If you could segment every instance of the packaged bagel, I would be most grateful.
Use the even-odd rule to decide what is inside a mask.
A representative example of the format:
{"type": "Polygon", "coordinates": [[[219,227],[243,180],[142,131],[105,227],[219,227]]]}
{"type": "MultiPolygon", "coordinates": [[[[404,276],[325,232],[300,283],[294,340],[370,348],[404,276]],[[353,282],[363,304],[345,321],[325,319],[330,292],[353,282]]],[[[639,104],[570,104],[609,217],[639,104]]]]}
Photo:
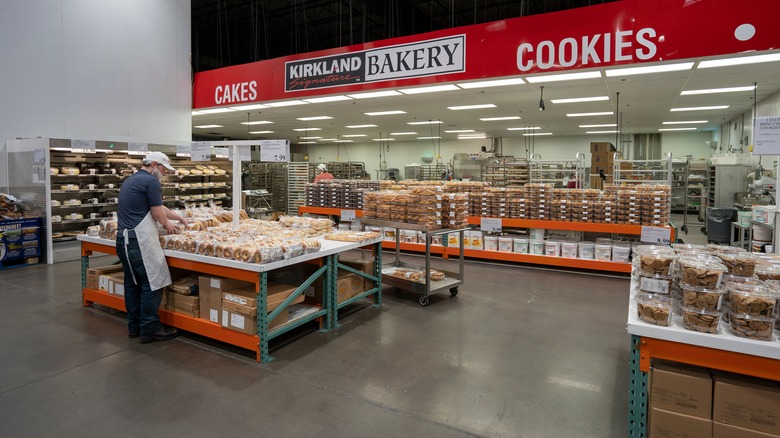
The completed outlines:
{"type": "Polygon", "coordinates": [[[717,334],[718,332],[718,328],[721,317],[721,313],[716,310],[706,310],[693,307],[689,307],[681,305],[680,308],[680,313],[682,317],[682,322],[685,329],[704,333],[717,334]]]}
{"type": "Polygon", "coordinates": [[[668,296],[641,292],[636,295],[635,299],[637,306],[637,315],[639,319],[645,322],[656,325],[666,326],[670,325],[673,305],[672,299],[668,296]]]}
{"type": "Polygon", "coordinates": [[[754,275],[757,263],[757,259],[753,254],[745,252],[721,252],[716,254],[726,267],[729,274],[744,277],[750,277],[754,275]]]}
{"type": "Polygon", "coordinates": [[[684,257],[679,259],[679,263],[681,276],[681,281],[693,286],[698,286],[708,288],[719,288],[722,277],[727,269],[722,263],[718,263],[713,260],[701,258],[684,257]]]}
{"type": "Polygon", "coordinates": [[[772,335],[775,318],[754,316],[737,313],[730,311],[728,313],[729,323],[732,333],[738,336],[752,339],[768,341],[772,339],[772,335]]]}
{"type": "Polygon", "coordinates": [[[767,287],[758,285],[754,286],[742,284],[731,283],[727,287],[731,309],[733,312],[752,316],[769,317],[774,317],[776,312],[777,296],[767,287]]]}
{"type": "Polygon", "coordinates": [[[681,294],[681,305],[706,310],[718,310],[720,309],[725,291],[723,288],[708,288],[697,285],[692,285],[684,281],[680,282],[681,294]]]}

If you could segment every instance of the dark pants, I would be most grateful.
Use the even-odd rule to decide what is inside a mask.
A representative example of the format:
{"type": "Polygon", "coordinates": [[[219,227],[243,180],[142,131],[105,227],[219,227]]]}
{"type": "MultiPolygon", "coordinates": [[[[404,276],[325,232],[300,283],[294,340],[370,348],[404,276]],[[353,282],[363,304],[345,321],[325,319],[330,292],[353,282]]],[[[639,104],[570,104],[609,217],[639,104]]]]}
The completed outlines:
{"type": "Polygon", "coordinates": [[[138,242],[136,238],[128,238],[127,255],[125,251],[124,240],[123,236],[118,236],[116,242],[116,250],[123,267],[124,275],[125,302],[128,318],[128,327],[130,335],[150,336],[162,329],[158,314],[162,296],[162,289],[151,290],[138,242]],[[132,281],[134,275],[136,282],[132,281]]]}

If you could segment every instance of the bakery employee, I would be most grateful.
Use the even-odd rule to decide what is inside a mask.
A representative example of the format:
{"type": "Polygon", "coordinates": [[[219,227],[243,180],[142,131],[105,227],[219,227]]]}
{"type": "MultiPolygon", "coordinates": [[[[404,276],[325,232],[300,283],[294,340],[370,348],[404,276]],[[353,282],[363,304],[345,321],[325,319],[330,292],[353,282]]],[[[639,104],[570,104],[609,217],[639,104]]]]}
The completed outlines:
{"type": "Polygon", "coordinates": [[[317,166],[318,172],[318,173],[314,179],[313,183],[316,183],[322,180],[334,179],[334,176],[328,172],[327,173],[327,168],[325,164],[320,164],[317,166]]]}
{"type": "Polygon", "coordinates": [[[175,170],[171,165],[168,157],[162,152],[149,152],[143,160],[143,168],[123,181],[118,197],[118,226],[116,242],[117,254],[123,266],[125,291],[125,302],[128,318],[129,338],[141,337],[139,342],[143,343],[173,339],[178,334],[176,329],[163,327],[159,319],[158,312],[161,302],[163,288],[172,282],[164,254],[159,242],[158,223],[169,233],[177,233],[179,229],[173,220],[185,225],[189,222],[163,205],[161,183],[162,177],[175,170]]]}

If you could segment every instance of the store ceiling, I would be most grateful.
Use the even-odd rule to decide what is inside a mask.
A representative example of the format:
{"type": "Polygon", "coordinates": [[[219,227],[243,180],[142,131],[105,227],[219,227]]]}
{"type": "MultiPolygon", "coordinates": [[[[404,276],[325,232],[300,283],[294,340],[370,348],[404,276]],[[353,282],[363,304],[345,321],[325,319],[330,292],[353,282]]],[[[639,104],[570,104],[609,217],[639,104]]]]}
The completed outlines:
{"type": "Polygon", "coordinates": [[[391,137],[398,141],[431,142],[418,137],[439,137],[443,140],[457,139],[459,134],[444,131],[471,130],[497,138],[521,138],[529,132],[550,133],[555,136],[582,135],[589,131],[613,131],[615,127],[580,128],[580,125],[616,124],[616,113],[620,114],[621,132],[625,134],[660,133],[659,129],[680,128],[695,128],[699,131],[719,130],[722,123],[750,111],[753,105],[753,91],[690,95],[681,95],[682,91],[758,85],[756,92],[757,102],[780,90],[780,61],[755,64],[702,69],[697,66],[702,59],[694,59],[694,68],[684,71],[613,77],[607,77],[604,70],[581,70],[601,72],[601,78],[458,90],[424,94],[407,95],[282,107],[214,114],[193,115],[193,134],[195,138],[264,139],[288,139],[293,143],[307,141],[301,137],[321,137],[310,141],[328,143],[351,140],[355,143],[371,142],[375,139],[391,137]],[[553,99],[608,96],[609,100],[577,103],[552,103],[553,99]],[[728,105],[727,109],[672,112],[672,108],[709,106],[728,105]],[[494,108],[452,111],[448,106],[494,104],[494,108]],[[614,112],[610,115],[571,117],[568,113],[614,112]],[[406,112],[395,115],[369,116],[364,113],[397,110],[406,112]],[[483,121],[479,118],[519,116],[519,120],[483,121]],[[409,122],[440,120],[441,124],[411,126],[409,122]],[[545,111],[539,111],[540,87],[544,86],[545,111]],[[667,125],[662,123],[677,121],[706,121],[706,123],[667,125]],[[328,116],[332,119],[303,121],[298,118],[328,116]],[[268,121],[273,123],[249,125],[240,124],[249,121],[268,121]],[[350,128],[346,126],[372,124],[377,127],[350,128]],[[508,129],[525,127],[540,127],[534,131],[508,129]],[[222,125],[214,128],[196,128],[203,125],[222,125]],[[266,134],[250,134],[257,131],[274,131],[266,134]],[[391,135],[400,132],[416,132],[408,135],[391,135]]]}

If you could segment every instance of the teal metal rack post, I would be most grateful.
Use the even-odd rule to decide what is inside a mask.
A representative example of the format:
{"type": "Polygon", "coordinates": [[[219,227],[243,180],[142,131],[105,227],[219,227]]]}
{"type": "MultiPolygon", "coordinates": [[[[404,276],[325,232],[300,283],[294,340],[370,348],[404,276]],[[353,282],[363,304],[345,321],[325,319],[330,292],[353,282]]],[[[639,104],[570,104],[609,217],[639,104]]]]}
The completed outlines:
{"type": "Polygon", "coordinates": [[[629,398],[628,421],[628,436],[632,438],[645,438],[647,434],[648,385],[648,377],[647,373],[640,370],[640,348],[641,336],[631,335],[631,348],[629,364],[629,398]]]}

